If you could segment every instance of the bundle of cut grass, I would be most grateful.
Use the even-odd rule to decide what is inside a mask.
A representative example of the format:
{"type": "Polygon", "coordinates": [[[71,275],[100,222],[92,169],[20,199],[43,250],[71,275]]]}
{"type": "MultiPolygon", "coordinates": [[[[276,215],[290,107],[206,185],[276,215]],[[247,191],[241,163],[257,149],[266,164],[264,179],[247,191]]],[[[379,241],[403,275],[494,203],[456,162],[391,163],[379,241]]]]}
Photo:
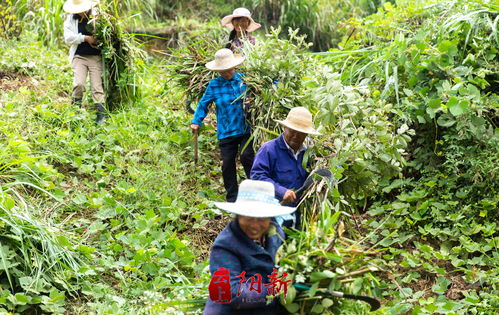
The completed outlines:
{"type": "Polygon", "coordinates": [[[297,31],[290,31],[291,38],[287,40],[279,38],[280,28],[269,33],[264,40],[258,41],[255,46],[245,45],[247,59],[243,65],[245,74],[245,80],[248,87],[245,99],[245,105],[251,117],[251,124],[255,130],[255,143],[257,147],[270,138],[264,133],[260,133],[259,130],[278,132],[275,119],[284,119],[291,108],[304,105],[306,100],[303,90],[302,78],[313,70],[312,58],[307,50],[309,46],[304,37],[297,36],[297,31]]]}
{"type": "Polygon", "coordinates": [[[213,59],[215,52],[223,47],[223,43],[222,38],[218,32],[208,32],[203,34],[186,33],[185,36],[179,43],[180,48],[173,51],[172,61],[169,66],[170,72],[176,74],[173,78],[178,86],[185,91],[187,111],[193,113],[197,103],[202,96],[210,80],[216,76],[216,73],[207,69],[204,65],[213,59]]]}
{"type": "Polygon", "coordinates": [[[132,35],[125,32],[125,20],[118,15],[118,8],[116,0],[109,0],[111,1],[101,3],[99,9],[99,13],[93,21],[95,28],[95,36],[102,51],[103,67],[103,82],[106,95],[106,104],[108,109],[113,109],[128,104],[132,104],[140,99],[139,80],[138,72],[141,65],[143,64],[144,52],[138,48],[135,40],[132,35]]]}

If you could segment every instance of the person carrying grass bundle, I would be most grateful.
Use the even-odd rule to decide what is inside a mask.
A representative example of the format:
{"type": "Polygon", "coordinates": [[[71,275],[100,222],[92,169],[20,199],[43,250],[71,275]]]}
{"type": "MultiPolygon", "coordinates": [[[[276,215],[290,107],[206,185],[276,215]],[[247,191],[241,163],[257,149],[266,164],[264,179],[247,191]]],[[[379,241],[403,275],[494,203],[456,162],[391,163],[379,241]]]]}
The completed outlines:
{"type": "MultiPolygon", "coordinates": [[[[318,131],[313,128],[312,115],[305,107],[294,107],[288,114],[286,120],[275,120],[283,126],[283,133],[277,138],[263,144],[261,148],[257,152],[251,172],[251,179],[264,181],[272,183],[275,188],[276,198],[283,204],[296,206],[298,200],[295,190],[303,186],[309,174],[302,166],[306,148],[304,144],[307,135],[321,135],[318,131]]],[[[276,218],[279,223],[289,227],[300,227],[300,219],[298,211],[295,216],[280,217],[276,218]]]]}
{"type": "Polygon", "coordinates": [[[68,15],[64,23],[64,39],[66,43],[71,45],[69,55],[69,60],[71,63],[74,75],[72,95],[73,104],[81,106],[83,95],[88,74],[89,75],[94,106],[97,113],[96,117],[96,121],[99,125],[105,123],[105,114],[104,103],[105,99],[102,81],[101,51],[96,47],[97,41],[90,30],[89,17],[92,13],[95,3],[89,0],[69,0],[64,3],[63,9],[68,15]]]}
{"type": "MultiPolygon", "coordinates": [[[[276,291],[272,291],[272,276],[275,276],[276,251],[283,243],[285,235],[282,228],[273,221],[272,217],[293,213],[296,209],[292,207],[281,206],[274,196],[274,186],[268,182],[249,180],[244,180],[240,185],[236,203],[228,203],[216,202],[215,206],[236,216],[217,237],[210,250],[210,271],[212,278],[209,287],[210,297],[206,303],[203,315],[235,314],[239,315],[252,314],[284,314],[278,298],[274,298],[267,305],[267,296],[275,296],[276,291]]],[[[283,285],[288,285],[287,280],[283,279],[283,285]]],[[[285,274],[281,274],[284,279],[285,274]]]]}
{"type": "Polygon", "coordinates": [[[228,15],[221,19],[221,25],[226,27],[231,31],[229,37],[229,42],[226,46],[226,48],[230,49],[234,52],[238,52],[241,53],[244,46],[244,40],[248,40],[251,44],[255,44],[255,38],[249,35],[249,33],[261,27],[260,23],[256,23],[252,18],[249,10],[245,8],[236,8],[231,15],[228,15]]]}
{"type": "Polygon", "coordinates": [[[192,121],[190,127],[193,132],[198,132],[200,126],[208,113],[208,108],[211,103],[216,103],[217,131],[217,136],[221,153],[222,163],[222,173],[224,184],[226,191],[226,200],[230,202],[235,201],[238,190],[236,166],[236,158],[239,151],[240,153],[240,159],[248,179],[249,177],[254,157],[253,143],[250,141],[251,131],[250,125],[246,118],[246,114],[243,106],[244,94],[246,89],[246,85],[243,80],[242,74],[236,72],[235,67],[239,66],[245,59],[243,56],[233,54],[231,50],[225,48],[216,52],[214,61],[208,62],[205,66],[210,70],[219,72],[220,76],[215,78],[210,81],[204,94],[198,104],[192,121]]]}

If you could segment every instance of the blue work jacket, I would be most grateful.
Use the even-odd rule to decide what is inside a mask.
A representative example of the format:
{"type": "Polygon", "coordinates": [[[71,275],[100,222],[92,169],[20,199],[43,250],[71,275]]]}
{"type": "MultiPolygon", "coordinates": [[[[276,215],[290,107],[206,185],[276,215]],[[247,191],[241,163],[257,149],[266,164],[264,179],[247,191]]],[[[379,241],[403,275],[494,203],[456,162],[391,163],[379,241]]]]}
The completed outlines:
{"type": "Polygon", "coordinates": [[[220,268],[227,268],[230,272],[230,282],[232,294],[232,299],[230,303],[216,303],[209,299],[206,304],[203,315],[225,315],[236,314],[245,315],[256,314],[254,315],[276,314],[279,306],[277,298],[269,305],[266,304],[267,287],[263,285],[269,283],[268,275],[271,275],[275,266],[275,258],[277,250],[282,244],[284,239],[284,233],[281,227],[272,221],[269,235],[266,236],[264,247],[262,247],[249,238],[240,228],[236,218],[227,225],[227,226],[217,237],[210,251],[210,272],[213,277],[214,272],[220,268]],[[237,295],[240,279],[238,276],[244,271],[246,272],[245,277],[248,279],[256,274],[260,274],[262,277],[262,288],[261,293],[249,290],[248,285],[244,286],[239,297],[237,295]]]}
{"type": "Polygon", "coordinates": [[[243,98],[242,96],[246,89],[246,84],[245,84],[241,73],[235,73],[234,77],[229,81],[220,76],[210,80],[205,92],[198,104],[191,124],[201,125],[208,112],[209,104],[216,103],[217,131],[217,136],[218,140],[230,137],[244,135],[250,133],[250,126],[245,117],[243,106],[243,98]]]}
{"type": "MultiPolygon", "coordinates": [[[[308,173],[302,166],[303,159],[305,151],[300,152],[296,160],[293,154],[286,144],[282,134],[279,137],[263,144],[256,154],[250,176],[251,180],[260,180],[270,182],[275,186],[275,197],[281,202],[285,193],[289,189],[298,189],[305,183],[308,173]]],[[[294,204],[289,206],[296,206],[294,204]]]]}

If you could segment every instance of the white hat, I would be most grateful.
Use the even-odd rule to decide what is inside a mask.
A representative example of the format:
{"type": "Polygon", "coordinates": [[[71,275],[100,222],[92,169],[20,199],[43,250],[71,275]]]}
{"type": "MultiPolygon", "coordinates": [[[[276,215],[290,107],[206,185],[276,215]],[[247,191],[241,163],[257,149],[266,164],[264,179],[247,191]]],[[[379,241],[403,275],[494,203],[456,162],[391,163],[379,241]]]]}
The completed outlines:
{"type": "Polygon", "coordinates": [[[67,0],[64,4],[63,9],[66,13],[75,14],[85,12],[89,10],[94,6],[97,4],[95,3],[90,0],[67,0]]]}
{"type": "Polygon", "coordinates": [[[221,25],[227,27],[231,32],[234,28],[231,22],[233,18],[240,17],[245,17],[249,19],[250,20],[250,24],[247,29],[246,32],[251,32],[261,27],[261,24],[257,23],[252,19],[251,14],[249,10],[245,8],[236,8],[231,15],[228,15],[222,18],[221,23],[221,25]]]}
{"type": "Polygon", "coordinates": [[[294,212],[297,209],[293,207],[281,206],[278,201],[274,196],[274,186],[271,182],[252,180],[245,180],[240,183],[236,202],[232,203],[228,202],[215,202],[216,206],[221,209],[236,214],[251,217],[255,217],[259,218],[280,216],[294,212]]]}
{"type": "Polygon", "coordinates": [[[215,60],[207,63],[206,66],[209,70],[217,71],[221,71],[231,69],[241,64],[245,59],[245,57],[238,54],[235,54],[229,49],[224,48],[219,50],[215,54],[215,60]]]}
{"type": "Polygon", "coordinates": [[[312,114],[304,107],[295,107],[290,110],[286,118],[284,121],[278,120],[275,121],[279,123],[284,126],[297,131],[308,134],[316,135],[320,135],[320,133],[312,127],[313,124],[312,119],[312,114]]]}

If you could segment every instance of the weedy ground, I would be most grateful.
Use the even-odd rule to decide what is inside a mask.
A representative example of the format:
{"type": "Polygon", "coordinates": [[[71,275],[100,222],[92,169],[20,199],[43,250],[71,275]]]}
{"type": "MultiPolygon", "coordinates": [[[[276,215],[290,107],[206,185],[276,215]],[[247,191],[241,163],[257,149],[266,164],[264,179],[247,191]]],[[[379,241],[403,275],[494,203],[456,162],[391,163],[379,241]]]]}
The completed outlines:
{"type": "MultiPolygon", "coordinates": [[[[18,278],[31,277],[31,291],[5,296],[1,303],[8,310],[36,309],[56,312],[76,299],[80,301],[80,307],[88,311],[119,313],[142,298],[144,291],[167,292],[171,300],[177,300],[180,295],[167,288],[183,285],[198,285],[197,277],[204,275],[205,259],[211,243],[225,221],[218,212],[207,209],[207,200],[222,200],[218,159],[213,130],[200,135],[200,164],[193,164],[192,138],[180,93],[164,88],[168,79],[161,63],[152,61],[143,75],[145,81],[141,87],[145,92],[142,101],[134,106],[110,112],[107,125],[95,126],[89,96],[81,108],[70,104],[72,73],[67,61],[65,47],[46,49],[32,37],[24,37],[19,40],[4,41],[1,45],[1,60],[0,137],[2,145],[0,182],[4,190],[9,182],[27,182],[30,186],[17,190],[14,205],[2,207],[4,216],[23,209],[37,213],[47,221],[47,231],[55,236],[56,244],[84,257],[82,270],[67,270],[67,281],[79,279],[68,286],[70,294],[56,300],[39,302],[40,297],[51,292],[61,292],[59,286],[33,276],[33,272],[22,267],[15,271],[18,278]],[[64,230],[60,237],[49,226],[58,226],[64,230]]],[[[21,283],[12,283],[14,293],[26,287],[21,283]]]]}

